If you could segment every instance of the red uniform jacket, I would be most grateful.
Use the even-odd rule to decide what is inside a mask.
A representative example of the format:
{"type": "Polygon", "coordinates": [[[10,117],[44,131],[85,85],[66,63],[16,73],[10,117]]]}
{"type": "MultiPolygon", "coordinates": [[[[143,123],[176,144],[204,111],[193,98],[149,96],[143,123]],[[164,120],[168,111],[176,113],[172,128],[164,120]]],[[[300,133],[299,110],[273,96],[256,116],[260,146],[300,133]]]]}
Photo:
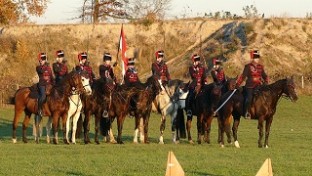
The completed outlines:
{"type": "Polygon", "coordinates": [[[220,83],[222,84],[226,82],[224,81],[226,81],[224,72],[222,68],[218,68],[220,69],[213,69],[211,72],[212,77],[215,83],[220,84],[220,83]]]}
{"type": "Polygon", "coordinates": [[[162,80],[163,81],[167,81],[171,80],[167,65],[163,62],[165,61],[161,61],[160,63],[154,62],[152,65],[152,74],[157,76],[157,78],[162,80]]]}
{"type": "Polygon", "coordinates": [[[194,66],[189,67],[189,73],[191,77],[192,81],[190,85],[190,89],[194,89],[197,85],[202,86],[205,82],[206,77],[205,68],[200,65],[196,66],[192,65],[194,66]]]}
{"type": "Polygon", "coordinates": [[[53,71],[55,75],[55,77],[63,77],[68,73],[68,69],[66,65],[67,64],[57,62],[55,63],[53,63],[53,71]]]}
{"type": "Polygon", "coordinates": [[[112,83],[110,84],[117,83],[117,81],[113,71],[113,67],[112,69],[111,65],[102,64],[104,65],[100,65],[99,68],[100,77],[104,80],[107,82],[105,83],[112,83]]]}
{"type": "Polygon", "coordinates": [[[263,84],[263,82],[267,83],[269,82],[269,78],[265,72],[264,69],[263,65],[259,64],[256,65],[252,63],[248,63],[250,64],[245,65],[242,75],[239,76],[236,82],[237,82],[237,86],[240,86],[241,84],[245,79],[247,76],[246,84],[244,85],[248,88],[254,88],[262,84],[263,84]]]}
{"type": "Polygon", "coordinates": [[[36,70],[39,77],[39,85],[44,86],[51,84],[53,84],[54,79],[52,74],[52,70],[50,66],[47,63],[41,66],[42,65],[40,65],[36,67],[36,70]]]}
{"type": "Polygon", "coordinates": [[[92,84],[95,78],[95,76],[92,70],[91,66],[88,65],[90,64],[79,64],[81,65],[77,65],[76,68],[77,71],[87,71],[88,73],[90,84],[92,84]]]}
{"type": "Polygon", "coordinates": [[[129,85],[133,83],[139,82],[138,74],[136,70],[134,68],[132,69],[128,68],[125,74],[124,81],[125,79],[125,84],[128,85],[129,85]]]}

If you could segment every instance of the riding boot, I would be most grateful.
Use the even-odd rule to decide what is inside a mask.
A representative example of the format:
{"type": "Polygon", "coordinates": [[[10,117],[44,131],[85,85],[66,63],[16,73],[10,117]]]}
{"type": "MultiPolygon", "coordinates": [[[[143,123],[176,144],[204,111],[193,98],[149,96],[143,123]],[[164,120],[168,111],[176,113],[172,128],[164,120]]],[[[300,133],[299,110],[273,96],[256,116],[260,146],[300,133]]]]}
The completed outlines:
{"type": "Polygon", "coordinates": [[[250,115],[249,111],[251,104],[253,96],[253,93],[255,91],[251,88],[247,88],[246,91],[246,98],[244,104],[244,118],[246,119],[250,119],[250,115]]]}
{"type": "Polygon", "coordinates": [[[250,105],[249,101],[245,101],[244,108],[244,118],[246,119],[250,119],[250,112],[249,114],[250,105]]]}
{"type": "Polygon", "coordinates": [[[41,96],[38,100],[38,114],[41,118],[43,115],[43,109],[42,111],[43,107],[42,109],[43,103],[41,96]]]}
{"type": "Polygon", "coordinates": [[[189,93],[189,97],[187,98],[186,105],[187,112],[186,113],[187,117],[191,117],[193,115],[192,112],[192,104],[194,95],[193,91],[190,90],[189,93]]]}

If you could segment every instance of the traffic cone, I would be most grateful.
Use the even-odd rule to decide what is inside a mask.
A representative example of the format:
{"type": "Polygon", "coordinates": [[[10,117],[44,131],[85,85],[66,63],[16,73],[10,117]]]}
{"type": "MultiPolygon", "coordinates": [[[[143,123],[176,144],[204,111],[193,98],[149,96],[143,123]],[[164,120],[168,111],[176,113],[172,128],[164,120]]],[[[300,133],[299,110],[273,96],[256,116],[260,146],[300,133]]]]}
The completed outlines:
{"type": "Polygon", "coordinates": [[[171,151],[169,151],[168,156],[166,172],[165,176],[185,176],[185,174],[182,167],[181,166],[175,156],[173,152],[171,151]]]}
{"type": "Polygon", "coordinates": [[[272,168],[271,159],[269,158],[267,158],[264,162],[260,169],[258,171],[256,175],[257,176],[273,176],[272,168]]]}

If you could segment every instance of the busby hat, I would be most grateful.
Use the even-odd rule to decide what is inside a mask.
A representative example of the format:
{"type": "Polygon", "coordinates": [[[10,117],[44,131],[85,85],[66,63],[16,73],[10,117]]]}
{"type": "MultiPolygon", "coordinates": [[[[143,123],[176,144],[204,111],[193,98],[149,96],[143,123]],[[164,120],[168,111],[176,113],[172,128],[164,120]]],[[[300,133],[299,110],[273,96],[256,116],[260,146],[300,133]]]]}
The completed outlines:
{"type": "Polygon", "coordinates": [[[164,51],[162,50],[158,50],[160,51],[156,51],[155,54],[156,59],[160,57],[164,57],[164,51]]]}
{"type": "Polygon", "coordinates": [[[86,52],[82,52],[78,54],[78,60],[87,59],[87,57],[88,57],[86,52]]]}
{"type": "Polygon", "coordinates": [[[110,60],[111,62],[112,58],[110,54],[111,53],[104,53],[103,57],[103,61],[110,60]]]}
{"type": "Polygon", "coordinates": [[[42,52],[38,54],[38,60],[47,60],[47,56],[46,53],[42,52]]]}
{"type": "Polygon", "coordinates": [[[214,58],[213,61],[213,65],[218,65],[222,64],[222,61],[220,59],[216,58],[214,58]]]}
{"type": "Polygon", "coordinates": [[[135,63],[134,58],[129,58],[128,61],[128,65],[135,65],[135,63]]]}
{"type": "Polygon", "coordinates": [[[56,52],[56,56],[59,57],[64,57],[64,51],[63,50],[59,50],[57,51],[56,52]]]}
{"type": "Polygon", "coordinates": [[[250,56],[252,60],[253,59],[260,58],[260,52],[257,50],[253,50],[250,52],[250,56]]]}
{"type": "Polygon", "coordinates": [[[200,61],[200,56],[198,54],[194,54],[194,56],[193,54],[191,58],[193,62],[198,61],[200,61]]]}

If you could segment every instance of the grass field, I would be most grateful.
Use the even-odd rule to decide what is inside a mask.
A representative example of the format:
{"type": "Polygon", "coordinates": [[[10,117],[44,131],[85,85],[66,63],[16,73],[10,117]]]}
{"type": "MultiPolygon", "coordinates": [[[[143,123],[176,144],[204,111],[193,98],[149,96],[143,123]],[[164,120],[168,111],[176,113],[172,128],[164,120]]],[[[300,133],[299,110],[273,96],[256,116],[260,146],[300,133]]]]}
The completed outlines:
{"type": "MultiPolygon", "coordinates": [[[[123,136],[124,145],[102,143],[99,145],[93,144],[85,145],[81,139],[76,145],[66,145],[61,142],[57,145],[47,144],[43,136],[39,144],[35,144],[31,135],[32,131],[32,127],[28,128],[29,144],[24,144],[21,140],[21,118],[18,130],[18,144],[12,144],[11,137],[13,113],[13,108],[2,108],[0,111],[0,175],[89,175],[134,175],[157,176],[165,174],[168,151],[173,151],[187,175],[210,175],[214,176],[229,175],[255,175],[258,170],[266,158],[271,157],[274,175],[284,176],[287,175],[312,175],[312,124],[311,116],[312,98],[307,96],[301,96],[298,101],[294,104],[287,100],[283,99],[279,103],[275,117],[273,121],[269,142],[270,148],[266,149],[257,147],[258,134],[257,127],[257,121],[253,121],[242,119],[240,124],[238,136],[241,147],[240,150],[229,144],[224,148],[220,148],[217,142],[217,123],[216,119],[213,121],[211,139],[212,144],[190,145],[186,140],[182,140],[180,144],[173,144],[169,141],[171,137],[169,124],[170,120],[167,120],[165,139],[165,145],[159,145],[157,142],[159,132],[160,118],[159,114],[152,114],[150,121],[150,144],[133,144],[132,140],[134,123],[134,119],[127,118],[125,124],[123,136]]],[[[193,138],[196,139],[196,120],[194,120],[192,129],[193,133],[193,138]]],[[[114,131],[117,128],[114,122],[114,131]]],[[[93,129],[91,135],[93,141],[93,129]]]]}

